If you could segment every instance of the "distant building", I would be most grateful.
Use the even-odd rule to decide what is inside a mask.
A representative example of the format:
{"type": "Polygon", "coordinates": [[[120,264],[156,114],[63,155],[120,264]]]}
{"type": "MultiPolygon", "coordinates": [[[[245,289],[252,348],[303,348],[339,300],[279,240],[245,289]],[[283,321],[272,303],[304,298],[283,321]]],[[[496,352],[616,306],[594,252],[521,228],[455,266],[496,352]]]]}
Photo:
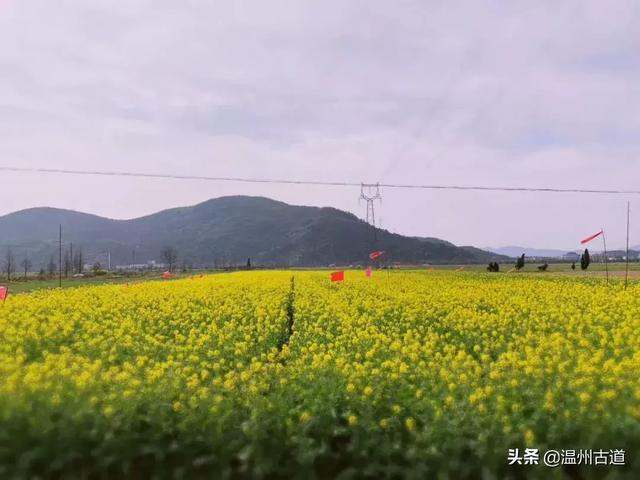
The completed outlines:
{"type": "Polygon", "coordinates": [[[117,271],[141,271],[146,270],[161,269],[166,267],[163,263],[159,263],[153,260],[146,263],[140,264],[118,265],[115,267],[117,271]]]}
{"type": "Polygon", "coordinates": [[[580,254],[579,254],[575,252],[569,252],[562,256],[562,259],[566,261],[570,261],[574,262],[575,261],[579,261],[581,257],[580,254]]]}

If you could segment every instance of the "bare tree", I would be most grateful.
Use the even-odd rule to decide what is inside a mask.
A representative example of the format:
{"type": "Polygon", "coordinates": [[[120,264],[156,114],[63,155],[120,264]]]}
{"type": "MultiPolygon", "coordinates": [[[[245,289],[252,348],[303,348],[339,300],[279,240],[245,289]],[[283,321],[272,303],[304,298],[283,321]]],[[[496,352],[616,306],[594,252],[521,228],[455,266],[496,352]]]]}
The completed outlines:
{"type": "Polygon", "coordinates": [[[84,267],[84,259],[83,255],[82,248],[78,248],[76,253],[74,256],[73,261],[74,271],[78,273],[83,273],[84,267]]]}
{"type": "Polygon", "coordinates": [[[4,271],[7,275],[7,280],[11,280],[11,276],[16,270],[15,258],[10,247],[8,247],[6,252],[4,266],[4,271]]]}
{"type": "Polygon", "coordinates": [[[32,262],[28,259],[30,258],[26,257],[22,260],[21,265],[24,270],[24,279],[26,280],[27,278],[29,269],[32,267],[32,262]]]}
{"type": "Polygon", "coordinates": [[[54,261],[53,256],[52,254],[50,259],[49,257],[49,263],[47,263],[47,272],[51,278],[54,276],[58,267],[56,264],[55,259],[54,261]]]}
{"type": "Polygon", "coordinates": [[[69,252],[65,252],[65,253],[63,261],[63,270],[65,278],[68,278],[69,274],[73,274],[73,269],[72,260],[69,252]]]}
{"type": "Polygon", "coordinates": [[[161,252],[161,258],[164,264],[167,265],[169,271],[172,272],[174,267],[177,262],[178,258],[178,254],[177,250],[173,247],[165,247],[161,252]]]}
{"type": "Polygon", "coordinates": [[[51,256],[49,261],[47,265],[47,272],[50,277],[53,277],[55,274],[57,269],[57,265],[56,264],[53,256],[51,256]]]}

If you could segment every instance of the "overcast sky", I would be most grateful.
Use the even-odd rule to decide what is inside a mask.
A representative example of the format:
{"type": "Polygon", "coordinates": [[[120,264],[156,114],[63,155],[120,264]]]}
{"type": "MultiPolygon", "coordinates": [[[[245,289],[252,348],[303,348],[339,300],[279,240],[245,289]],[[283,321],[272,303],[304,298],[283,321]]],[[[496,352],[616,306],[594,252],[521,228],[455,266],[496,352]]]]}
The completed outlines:
{"type": "MultiPolygon", "coordinates": [[[[361,1],[212,1],[0,0],[0,166],[10,166],[365,182],[640,189],[640,3],[632,1],[361,1]]],[[[640,197],[555,194],[385,190],[377,212],[384,228],[404,234],[441,237],[457,244],[483,246],[519,245],[573,249],[581,238],[604,227],[613,246],[623,246],[627,199],[632,201],[632,244],[640,244],[640,197]]],[[[116,218],[129,218],[230,194],[263,195],[295,204],[333,206],[365,216],[357,188],[278,186],[51,175],[1,172],[0,214],[35,206],[70,208],[116,218]]]]}

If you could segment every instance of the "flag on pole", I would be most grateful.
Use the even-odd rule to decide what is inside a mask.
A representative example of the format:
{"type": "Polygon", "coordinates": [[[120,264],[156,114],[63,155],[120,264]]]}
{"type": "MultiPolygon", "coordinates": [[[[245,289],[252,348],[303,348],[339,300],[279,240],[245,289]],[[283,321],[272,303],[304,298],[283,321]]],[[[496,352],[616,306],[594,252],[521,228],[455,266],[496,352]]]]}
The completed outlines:
{"type": "Polygon", "coordinates": [[[344,281],[344,271],[338,271],[336,272],[332,272],[330,278],[331,282],[340,282],[344,281]]]}
{"type": "Polygon", "coordinates": [[[371,278],[372,276],[372,271],[371,267],[368,267],[366,271],[366,276],[367,278],[371,278]]]}
{"type": "Polygon", "coordinates": [[[604,233],[602,229],[601,231],[584,239],[579,243],[584,244],[585,244],[593,240],[604,233]]]}
{"type": "Polygon", "coordinates": [[[381,257],[384,253],[384,251],[374,251],[369,254],[369,257],[371,260],[375,260],[381,257]]]}
{"type": "Polygon", "coordinates": [[[8,287],[0,286],[0,300],[4,301],[2,302],[6,301],[7,296],[8,298],[9,291],[8,287]]]}

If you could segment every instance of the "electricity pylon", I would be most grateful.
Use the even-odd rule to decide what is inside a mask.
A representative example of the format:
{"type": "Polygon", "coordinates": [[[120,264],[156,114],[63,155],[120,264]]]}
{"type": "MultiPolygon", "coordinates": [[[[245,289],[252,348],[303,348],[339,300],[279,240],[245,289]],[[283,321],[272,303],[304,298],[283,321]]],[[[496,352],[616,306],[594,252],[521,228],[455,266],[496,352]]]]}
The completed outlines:
{"type": "Polygon", "coordinates": [[[364,200],[367,202],[366,209],[366,222],[372,227],[374,234],[374,238],[377,239],[375,217],[375,210],[374,206],[376,200],[382,201],[382,197],[380,191],[379,184],[369,184],[361,183],[361,192],[359,200],[364,200]]]}

